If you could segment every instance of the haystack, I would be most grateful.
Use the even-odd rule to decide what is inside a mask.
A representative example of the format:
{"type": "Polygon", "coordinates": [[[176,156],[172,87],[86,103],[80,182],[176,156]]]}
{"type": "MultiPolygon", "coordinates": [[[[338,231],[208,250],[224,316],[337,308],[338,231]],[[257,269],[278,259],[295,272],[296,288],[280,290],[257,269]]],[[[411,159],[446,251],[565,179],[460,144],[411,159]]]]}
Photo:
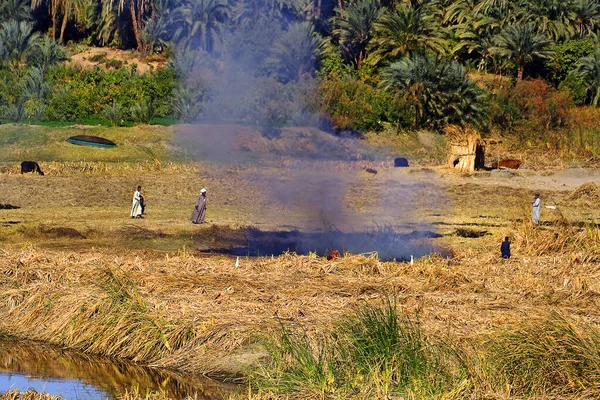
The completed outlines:
{"type": "Polygon", "coordinates": [[[448,166],[452,168],[456,168],[459,172],[464,173],[474,172],[485,167],[485,142],[477,130],[471,126],[464,127],[464,128],[452,125],[446,128],[446,133],[450,138],[449,142],[450,144],[448,162],[448,166]]]}
{"type": "Polygon", "coordinates": [[[568,202],[592,204],[598,204],[600,201],[600,186],[593,182],[589,182],[579,186],[569,194],[563,199],[563,203],[568,202]]]}

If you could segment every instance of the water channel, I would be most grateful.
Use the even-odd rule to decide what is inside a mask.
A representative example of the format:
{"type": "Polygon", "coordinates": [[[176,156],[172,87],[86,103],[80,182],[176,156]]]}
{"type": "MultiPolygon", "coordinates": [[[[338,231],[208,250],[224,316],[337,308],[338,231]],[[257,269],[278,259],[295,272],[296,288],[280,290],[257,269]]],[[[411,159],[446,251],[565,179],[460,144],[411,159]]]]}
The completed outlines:
{"type": "Polygon", "coordinates": [[[236,385],[223,383],[198,376],[183,375],[170,371],[154,369],[131,364],[59,349],[49,346],[0,337],[0,394],[13,390],[25,391],[31,388],[37,391],[62,396],[63,399],[97,400],[104,399],[113,399],[122,394],[136,391],[143,397],[148,393],[162,391],[170,398],[182,399],[188,396],[198,399],[213,400],[226,398],[230,394],[235,393],[237,389],[236,385]]]}

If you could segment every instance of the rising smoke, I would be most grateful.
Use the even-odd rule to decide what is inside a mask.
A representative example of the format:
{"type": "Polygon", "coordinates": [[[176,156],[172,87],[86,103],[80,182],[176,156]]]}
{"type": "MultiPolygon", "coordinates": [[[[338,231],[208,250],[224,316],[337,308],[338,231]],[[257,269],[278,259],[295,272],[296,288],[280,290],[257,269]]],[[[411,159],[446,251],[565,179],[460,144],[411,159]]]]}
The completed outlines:
{"type": "MultiPolygon", "coordinates": [[[[407,216],[417,212],[419,200],[431,188],[415,179],[409,179],[400,187],[378,180],[377,176],[362,171],[366,166],[391,165],[392,154],[362,144],[358,139],[324,132],[316,128],[319,120],[318,109],[315,105],[316,81],[314,75],[322,43],[309,22],[275,17],[266,1],[262,4],[265,12],[241,24],[231,24],[231,29],[225,34],[221,50],[216,54],[180,50],[173,63],[185,83],[181,90],[180,113],[194,123],[176,128],[176,145],[184,150],[187,157],[204,162],[246,166],[258,171],[265,166],[281,165],[284,159],[286,167],[278,175],[256,172],[255,179],[261,182],[264,192],[291,213],[306,215],[306,222],[299,229],[310,229],[313,233],[298,233],[281,242],[292,250],[306,252],[334,247],[356,253],[379,251],[384,258],[406,259],[412,255],[421,256],[432,251],[432,247],[421,239],[433,236],[427,224],[410,222],[407,216]],[[373,221],[362,209],[375,207],[386,217],[386,221],[373,221]],[[408,232],[396,232],[400,218],[408,232]]],[[[253,236],[257,247],[266,236],[272,244],[273,236],[263,232],[253,236]]],[[[260,214],[257,209],[256,217],[259,224],[260,214]]]]}

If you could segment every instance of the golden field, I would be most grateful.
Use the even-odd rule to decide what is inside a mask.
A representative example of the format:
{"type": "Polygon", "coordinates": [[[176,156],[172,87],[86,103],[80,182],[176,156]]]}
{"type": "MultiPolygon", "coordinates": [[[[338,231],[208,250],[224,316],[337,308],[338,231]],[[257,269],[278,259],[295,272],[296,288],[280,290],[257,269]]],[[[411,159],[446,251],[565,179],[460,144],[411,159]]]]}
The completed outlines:
{"type": "MultiPolygon", "coordinates": [[[[314,344],[363,304],[377,304],[392,295],[401,314],[418,320],[424,334],[463,343],[537,323],[542,327],[549,315],[559,315],[574,326],[600,324],[600,269],[599,188],[585,183],[600,182],[600,175],[595,170],[491,171],[464,177],[424,160],[406,169],[393,168],[391,161],[292,160],[284,156],[242,164],[175,159],[157,150],[154,156],[124,154],[109,157],[106,152],[85,161],[67,155],[61,162],[39,160],[45,176],[18,174],[17,162],[7,160],[0,174],[0,202],[21,208],[0,211],[0,333],[22,339],[33,340],[143,364],[220,378],[244,380],[250,368],[270,358],[263,344],[266,337],[277,336],[283,324],[294,332],[304,332],[314,344]],[[433,254],[411,262],[384,261],[376,254],[349,254],[330,261],[318,254],[251,257],[237,257],[209,252],[243,240],[251,226],[262,231],[323,232],[333,224],[338,230],[363,232],[388,226],[396,232],[433,231],[441,236],[430,240],[449,257],[433,254]],[[201,186],[209,189],[208,225],[195,226],[186,221],[201,186]],[[140,183],[148,204],[147,217],[133,220],[128,216],[133,191],[140,183]],[[543,209],[539,227],[530,223],[530,203],[538,190],[544,205],[556,205],[557,210],[543,209]],[[512,259],[501,260],[498,249],[505,235],[512,237],[512,259]],[[366,173],[364,167],[376,167],[377,175],[366,173]],[[318,202],[332,202],[332,207],[323,209],[318,202]]],[[[522,398],[524,393],[489,376],[454,395],[434,398],[522,398]]],[[[573,387],[557,394],[553,387],[535,389],[540,398],[596,396],[600,388],[574,382],[573,387]]],[[[323,391],[307,391],[301,396],[269,391],[239,394],[243,397],[327,398],[323,391]]],[[[353,394],[358,398],[386,398],[392,392],[385,390],[353,394]]],[[[162,138],[147,146],[161,148],[162,138]]],[[[407,392],[404,398],[425,396],[407,392]]]]}

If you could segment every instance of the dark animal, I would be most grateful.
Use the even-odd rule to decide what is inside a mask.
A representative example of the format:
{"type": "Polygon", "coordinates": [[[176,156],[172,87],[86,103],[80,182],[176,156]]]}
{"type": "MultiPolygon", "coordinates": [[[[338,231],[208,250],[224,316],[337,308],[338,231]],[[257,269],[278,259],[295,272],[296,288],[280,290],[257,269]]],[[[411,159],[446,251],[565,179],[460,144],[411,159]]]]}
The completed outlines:
{"type": "Polygon", "coordinates": [[[408,161],[406,158],[402,157],[398,157],[394,159],[394,167],[408,167],[409,165],[408,161]]]}
{"type": "Polygon", "coordinates": [[[503,168],[517,169],[521,166],[521,162],[520,160],[512,159],[503,159],[498,162],[493,162],[492,164],[492,169],[503,168]]]}
{"type": "Polygon", "coordinates": [[[374,174],[377,174],[377,170],[371,168],[367,168],[366,171],[366,172],[374,174]]]}
{"type": "Polygon", "coordinates": [[[44,174],[41,170],[37,162],[31,161],[23,161],[21,164],[21,173],[36,172],[40,175],[44,176],[44,174]]]}

